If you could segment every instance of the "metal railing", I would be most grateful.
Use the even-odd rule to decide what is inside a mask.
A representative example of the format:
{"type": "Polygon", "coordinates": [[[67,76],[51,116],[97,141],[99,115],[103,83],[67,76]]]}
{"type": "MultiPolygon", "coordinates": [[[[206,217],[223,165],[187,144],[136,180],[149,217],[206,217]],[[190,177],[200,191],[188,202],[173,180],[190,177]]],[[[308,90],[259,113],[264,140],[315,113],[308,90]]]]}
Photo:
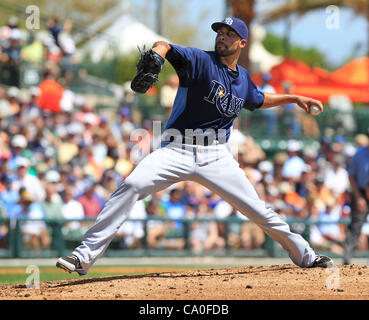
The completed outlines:
{"type": "MultiPolygon", "coordinates": [[[[229,217],[225,219],[213,218],[202,219],[198,218],[190,219],[173,219],[158,217],[153,217],[144,219],[129,219],[126,221],[138,222],[142,222],[143,226],[144,234],[141,247],[134,249],[123,249],[119,245],[119,240],[115,238],[103,256],[110,257],[117,257],[160,256],[164,257],[177,256],[228,256],[251,257],[287,257],[287,253],[283,249],[280,244],[276,242],[266,235],[262,248],[256,249],[236,249],[231,247],[228,238],[231,223],[243,224],[252,222],[248,220],[241,219],[237,217],[229,217]],[[184,243],[183,249],[174,250],[170,249],[150,248],[147,239],[147,230],[149,221],[153,220],[165,223],[174,221],[183,223],[184,231],[183,235],[184,243]],[[213,222],[225,224],[225,246],[223,249],[209,250],[205,250],[201,252],[194,252],[191,248],[191,235],[190,228],[192,223],[199,222],[213,222]]],[[[92,224],[94,219],[71,220],[61,219],[18,219],[14,221],[9,219],[0,219],[0,225],[8,225],[8,232],[7,236],[2,238],[3,246],[0,250],[0,258],[46,258],[62,256],[69,254],[80,242],[82,238],[81,231],[77,236],[71,237],[66,234],[63,229],[67,223],[78,221],[78,222],[92,224]],[[50,247],[39,250],[33,250],[25,247],[21,228],[23,223],[41,221],[46,223],[51,239],[50,247]]],[[[346,219],[333,222],[326,222],[306,220],[287,219],[286,221],[290,226],[292,231],[301,234],[310,244],[310,226],[314,225],[329,224],[334,224],[347,225],[350,221],[346,219]]],[[[356,251],[353,257],[369,257],[369,251],[356,251]]],[[[329,252],[332,257],[341,257],[340,255],[329,252]]]]}

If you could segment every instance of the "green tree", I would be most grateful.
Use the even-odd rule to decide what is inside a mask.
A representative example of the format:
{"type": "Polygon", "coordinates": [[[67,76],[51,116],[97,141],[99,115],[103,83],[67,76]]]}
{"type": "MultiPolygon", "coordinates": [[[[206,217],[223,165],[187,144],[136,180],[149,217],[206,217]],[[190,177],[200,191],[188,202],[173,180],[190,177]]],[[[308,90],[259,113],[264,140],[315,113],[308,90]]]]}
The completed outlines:
{"type": "MultiPolygon", "coordinates": [[[[333,70],[334,68],[327,60],[324,54],[317,49],[313,47],[309,48],[303,48],[298,46],[292,45],[290,49],[290,53],[289,56],[293,59],[304,62],[313,67],[319,67],[330,70],[333,70]]],[[[274,55],[283,56],[285,52],[285,39],[270,33],[268,33],[263,41],[263,44],[266,49],[274,55]]]]}
{"type": "Polygon", "coordinates": [[[367,35],[368,43],[368,56],[369,54],[369,0],[289,0],[282,5],[268,12],[264,20],[264,23],[267,23],[282,19],[285,19],[289,17],[293,14],[302,15],[313,10],[322,9],[326,8],[333,5],[340,7],[345,7],[353,9],[356,14],[362,16],[367,19],[368,23],[367,35]]]}

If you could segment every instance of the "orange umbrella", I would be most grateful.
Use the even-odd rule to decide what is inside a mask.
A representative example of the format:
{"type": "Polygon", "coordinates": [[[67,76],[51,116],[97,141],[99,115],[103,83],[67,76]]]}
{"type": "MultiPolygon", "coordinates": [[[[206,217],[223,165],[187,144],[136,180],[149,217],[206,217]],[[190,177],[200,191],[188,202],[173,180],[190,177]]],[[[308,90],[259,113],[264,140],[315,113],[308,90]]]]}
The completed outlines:
{"type": "Polygon", "coordinates": [[[331,79],[338,83],[356,85],[363,85],[369,86],[369,57],[363,57],[354,60],[348,63],[341,68],[331,74],[331,79]]]}
{"type": "MultiPolygon", "coordinates": [[[[270,71],[272,76],[271,85],[275,88],[277,93],[284,93],[282,85],[285,80],[293,83],[289,93],[307,96],[314,98],[326,103],[332,95],[346,95],[354,102],[369,102],[369,58],[365,57],[352,62],[335,72],[331,73],[329,71],[316,67],[312,68],[306,64],[289,58],[285,59],[281,64],[273,67],[270,71]]],[[[257,85],[261,82],[262,74],[255,74],[252,78],[257,85]]]]}

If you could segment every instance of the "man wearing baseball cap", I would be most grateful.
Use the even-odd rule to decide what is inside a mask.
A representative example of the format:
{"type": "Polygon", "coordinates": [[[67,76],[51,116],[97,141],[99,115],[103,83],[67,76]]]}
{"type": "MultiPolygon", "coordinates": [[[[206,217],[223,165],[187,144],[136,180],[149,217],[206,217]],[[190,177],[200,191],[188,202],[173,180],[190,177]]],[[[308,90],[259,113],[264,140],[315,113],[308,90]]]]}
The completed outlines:
{"type": "MultiPolygon", "coordinates": [[[[350,264],[353,253],[358,243],[362,227],[366,221],[369,211],[369,195],[367,191],[369,184],[369,143],[368,145],[359,147],[349,163],[348,167],[349,179],[351,187],[352,202],[351,219],[350,223],[347,228],[346,239],[344,243],[345,252],[344,253],[344,264],[346,265],[350,264]]],[[[369,129],[368,127],[367,132],[369,138],[369,129]]]]}
{"type": "Polygon", "coordinates": [[[247,40],[248,38],[248,29],[245,23],[241,19],[233,17],[229,17],[224,19],[224,20],[220,22],[216,22],[211,25],[211,28],[217,33],[219,28],[225,26],[230,28],[238,34],[241,39],[247,40]]]}
{"type": "Polygon", "coordinates": [[[330,258],[316,254],[309,244],[301,235],[291,232],[288,224],[275,212],[262,201],[227,147],[234,121],[243,109],[254,110],[295,103],[309,113],[309,107],[314,104],[323,109],[321,102],[310,98],[296,95],[273,94],[260,91],[253,82],[247,70],[238,64],[241,51],[247,45],[248,31],[246,24],[238,18],[230,17],[211,25],[216,34],[214,51],[206,51],[192,47],[184,47],[162,41],[155,42],[151,49],[142,54],[137,66],[138,71],[131,83],[131,88],[141,94],[145,93],[156,80],[166,58],[176,71],[179,78],[179,85],[171,114],[163,132],[160,147],[141,160],[135,168],[118,187],[99,214],[95,223],[85,234],[80,245],[68,256],[59,258],[56,265],[66,271],[86,274],[95,261],[103,254],[132,209],[136,201],[144,198],[149,194],[162,190],[179,181],[191,180],[199,183],[211,190],[257,224],[272,238],[281,244],[295,264],[301,267],[321,267],[325,268],[335,265],[330,258]],[[154,63],[155,68],[150,69],[154,63]]]}

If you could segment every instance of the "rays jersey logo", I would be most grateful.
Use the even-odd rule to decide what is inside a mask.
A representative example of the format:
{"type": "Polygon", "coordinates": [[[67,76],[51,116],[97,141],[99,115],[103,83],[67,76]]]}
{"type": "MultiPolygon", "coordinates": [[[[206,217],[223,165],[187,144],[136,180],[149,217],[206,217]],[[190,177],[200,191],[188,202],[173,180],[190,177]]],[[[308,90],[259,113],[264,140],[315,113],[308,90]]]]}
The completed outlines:
{"type": "Polygon", "coordinates": [[[219,112],[224,115],[228,117],[237,116],[242,108],[244,103],[244,99],[239,98],[227,92],[225,86],[216,80],[212,80],[213,85],[209,94],[207,97],[204,97],[204,100],[212,104],[215,104],[219,112]]]}

